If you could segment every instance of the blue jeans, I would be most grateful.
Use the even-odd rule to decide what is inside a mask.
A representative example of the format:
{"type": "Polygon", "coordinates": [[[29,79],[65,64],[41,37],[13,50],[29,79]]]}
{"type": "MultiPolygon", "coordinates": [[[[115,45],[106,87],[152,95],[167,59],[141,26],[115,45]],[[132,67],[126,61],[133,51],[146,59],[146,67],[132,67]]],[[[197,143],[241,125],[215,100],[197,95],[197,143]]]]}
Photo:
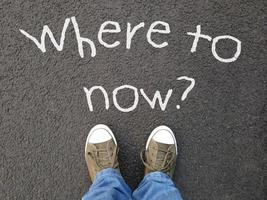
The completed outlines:
{"type": "Polygon", "coordinates": [[[175,186],[170,177],[163,173],[159,172],[154,172],[147,174],[141,182],[138,187],[133,193],[122,177],[118,171],[110,168],[109,169],[105,169],[98,173],[97,174],[95,179],[88,192],[83,196],[82,200],[182,200],[179,190],[175,186]]]}

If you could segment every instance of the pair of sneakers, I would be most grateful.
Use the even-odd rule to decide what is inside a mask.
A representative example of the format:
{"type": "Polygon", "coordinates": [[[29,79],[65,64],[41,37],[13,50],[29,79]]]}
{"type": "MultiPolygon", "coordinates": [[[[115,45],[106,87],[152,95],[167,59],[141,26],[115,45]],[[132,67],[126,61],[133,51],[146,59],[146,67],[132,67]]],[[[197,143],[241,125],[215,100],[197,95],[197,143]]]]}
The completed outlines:
{"type": "MultiPolygon", "coordinates": [[[[94,181],[96,174],[102,170],[109,168],[113,168],[119,170],[118,154],[119,150],[116,139],[113,133],[109,127],[102,124],[98,124],[91,129],[89,133],[86,141],[85,150],[85,157],[89,173],[89,177],[91,181],[94,181]]],[[[172,178],[175,170],[175,166],[177,154],[177,143],[174,135],[172,131],[169,127],[165,126],[159,126],[153,130],[148,139],[146,145],[145,149],[140,153],[141,159],[145,167],[145,175],[151,172],[159,171],[167,174],[172,178]]]]}

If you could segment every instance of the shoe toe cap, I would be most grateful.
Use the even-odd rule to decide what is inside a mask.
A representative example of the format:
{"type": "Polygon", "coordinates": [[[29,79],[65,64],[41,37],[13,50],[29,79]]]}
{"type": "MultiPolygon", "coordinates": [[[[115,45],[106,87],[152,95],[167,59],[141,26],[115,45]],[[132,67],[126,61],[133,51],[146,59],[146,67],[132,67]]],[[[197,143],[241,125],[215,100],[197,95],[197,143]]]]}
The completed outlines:
{"type": "Polygon", "coordinates": [[[161,130],[157,131],[159,132],[156,132],[152,139],[157,142],[163,143],[166,144],[175,144],[175,140],[170,132],[164,129],[161,130]]]}
{"type": "Polygon", "coordinates": [[[87,142],[90,143],[100,143],[105,142],[112,139],[112,137],[108,131],[102,128],[98,128],[98,129],[93,130],[89,137],[88,138],[87,142]]]}

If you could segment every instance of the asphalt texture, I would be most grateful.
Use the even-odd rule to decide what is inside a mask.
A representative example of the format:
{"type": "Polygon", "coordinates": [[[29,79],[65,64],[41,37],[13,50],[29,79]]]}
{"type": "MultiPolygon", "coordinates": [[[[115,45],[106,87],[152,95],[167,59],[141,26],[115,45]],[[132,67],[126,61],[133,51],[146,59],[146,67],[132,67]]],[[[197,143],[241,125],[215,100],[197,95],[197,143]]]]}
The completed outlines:
{"type": "MultiPolygon", "coordinates": [[[[135,189],[143,176],[143,166],[138,155],[150,133],[156,126],[165,124],[173,130],[177,138],[179,155],[174,180],[185,200],[263,200],[266,196],[266,140],[266,1],[240,1],[236,0],[216,1],[198,0],[166,1],[85,1],[19,0],[13,1],[1,0],[0,5],[0,49],[0,95],[1,99],[0,130],[1,167],[0,172],[0,200],[24,199],[63,200],[80,199],[90,186],[84,155],[85,141],[90,128],[99,123],[109,124],[116,137],[120,148],[119,154],[121,173],[131,188],[135,189]],[[124,113],[116,108],[112,100],[112,93],[115,88],[125,84],[135,86],[139,91],[142,87],[150,98],[158,89],[165,96],[168,90],[173,88],[173,92],[165,111],[161,110],[158,104],[153,110],[139,92],[139,101],[137,107],[132,112],[124,113]],[[85,44],[83,59],[79,55],[75,33],[72,23],[68,26],[63,50],[58,52],[46,36],[46,52],[42,53],[33,42],[22,34],[18,29],[23,29],[39,40],[44,26],[48,24],[58,42],[65,19],[76,16],[81,36],[89,38],[96,44],[96,56],[92,59],[89,46],[85,44]],[[201,25],[202,33],[214,37],[222,35],[231,35],[242,41],[242,51],[236,62],[224,63],[218,61],[211,53],[211,42],[200,38],[195,54],[190,52],[194,38],[185,32],[196,32],[196,25],[201,25]],[[120,41],[120,45],[115,48],[106,48],[98,42],[97,35],[100,25],[107,20],[120,22],[121,33],[103,35],[103,39],[108,42],[120,41]],[[146,35],[151,23],[158,20],[169,22],[171,34],[161,34],[153,33],[152,38],[157,44],[167,40],[168,46],[160,49],[154,48],[147,42],[146,35]],[[102,93],[97,90],[92,96],[94,111],[90,113],[83,87],[90,88],[97,85],[105,88],[110,98],[110,108],[106,111],[102,93]],[[125,49],[127,21],[136,26],[139,22],[145,22],[145,27],[137,32],[133,38],[131,49],[125,49]],[[196,84],[185,100],[181,101],[182,94],[188,86],[187,82],[175,80],[182,75],[195,78],[196,84]],[[182,108],[176,109],[178,103],[182,108]]],[[[223,57],[232,57],[237,45],[230,41],[220,41],[218,45],[217,53],[223,57]]],[[[121,107],[132,106],[134,97],[130,90],[123,90],[118,93],[117,99],[121,107]]]]}

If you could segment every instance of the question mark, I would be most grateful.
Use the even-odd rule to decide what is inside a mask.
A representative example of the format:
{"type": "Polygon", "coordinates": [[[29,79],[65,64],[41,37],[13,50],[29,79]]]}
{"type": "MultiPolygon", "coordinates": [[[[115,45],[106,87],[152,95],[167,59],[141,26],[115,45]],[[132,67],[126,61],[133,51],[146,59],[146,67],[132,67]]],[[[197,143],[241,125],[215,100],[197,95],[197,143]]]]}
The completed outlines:
{"type": "MultiPolygon", "coordinates": [[[[185,76],[180,76],[182,77],[178,77],[177,80],[186,80],[191,82],[191,83],[183,93],[181,99],[183,101],[185,100],[189,92],[194,88],[195,84],[195,80],[192,78],[185,76]]],[[[179,109],[180,109],[180,105],[177,105],[176,108],[179,109]]]]}

